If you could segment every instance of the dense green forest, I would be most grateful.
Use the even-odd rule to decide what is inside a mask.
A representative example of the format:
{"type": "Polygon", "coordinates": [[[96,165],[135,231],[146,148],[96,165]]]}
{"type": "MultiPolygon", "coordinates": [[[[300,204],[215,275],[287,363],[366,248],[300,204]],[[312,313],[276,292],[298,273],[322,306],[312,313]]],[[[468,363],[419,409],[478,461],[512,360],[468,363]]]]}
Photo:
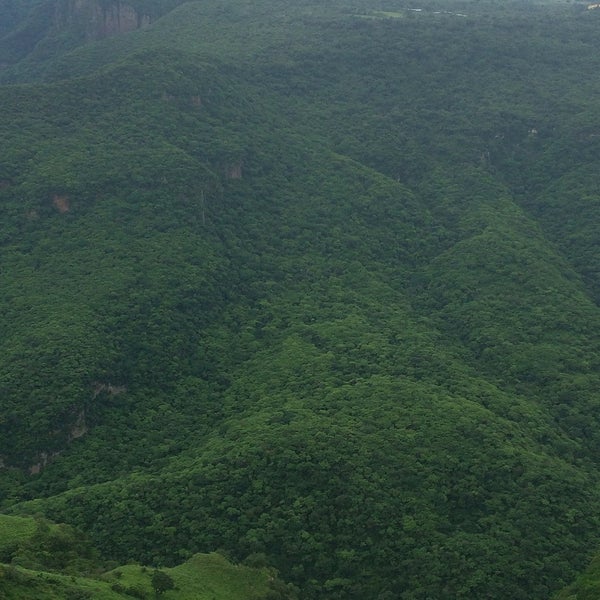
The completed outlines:
{"type": "Polygon", "coordinates": [[[329,0],[196,0],[0,0],[0,564],[0,597],[54,599],[151,597],[153,573],[169,573],[175,589],[153,590],[165,598],[370,600],[594,598],[594,554],[600,550],[600,58],[600,10],[574,2],[460,0],[329,0]]]}

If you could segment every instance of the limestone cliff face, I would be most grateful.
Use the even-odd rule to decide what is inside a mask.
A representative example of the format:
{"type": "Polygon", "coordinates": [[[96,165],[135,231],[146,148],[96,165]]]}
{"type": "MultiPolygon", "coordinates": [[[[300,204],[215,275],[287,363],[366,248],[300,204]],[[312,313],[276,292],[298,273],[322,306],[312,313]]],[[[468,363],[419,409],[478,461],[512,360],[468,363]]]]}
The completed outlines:
{"type": "Polygon", "coordinates": [[[149,24],[151,20],[150,15],[141,13],[126,3],[119,0],[61,0],[56,4],[55,17],[55,26],[61,29],[67,27],[75,27],[85,32],[85,36],[89,39],[99,39],[113,35],[134,30],[149,24]]]}

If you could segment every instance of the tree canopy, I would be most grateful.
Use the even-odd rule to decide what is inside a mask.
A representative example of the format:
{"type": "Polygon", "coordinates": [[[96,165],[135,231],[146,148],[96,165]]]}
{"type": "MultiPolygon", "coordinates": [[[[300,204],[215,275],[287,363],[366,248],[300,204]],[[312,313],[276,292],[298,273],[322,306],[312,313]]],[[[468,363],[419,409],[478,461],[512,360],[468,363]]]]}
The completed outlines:
{"type": "Polygon", "coordinates": [[[597,214],[599,203],[599,11],[574,3],[425,0],[419,7],[399,0],[321,2],[268,0],[80,2],[97,19],[137,18],[131,28],[92,30],[62,1],[3,3],[0,15],[0,509],[12,518],[36,514],[61,524],[28,546],[3,550],[2,563],[68,572],[77,560],[147,563],[164,598],[180,592],[165,587],[168,568],[218,548],[236,561],[260,561],[281,573],[270,596],[329,600],[361,598],[480,598],[547,599],[573,579],[600,545],[600,328],[597,214]],[[70,554],[78,530],[90,538],[70,554]]]}

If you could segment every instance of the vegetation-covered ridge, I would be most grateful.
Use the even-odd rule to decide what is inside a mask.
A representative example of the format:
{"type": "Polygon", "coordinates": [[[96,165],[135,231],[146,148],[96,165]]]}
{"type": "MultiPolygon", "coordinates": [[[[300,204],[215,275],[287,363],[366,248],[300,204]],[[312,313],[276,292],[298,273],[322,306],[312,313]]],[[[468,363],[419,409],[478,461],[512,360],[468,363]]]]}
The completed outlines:
{"type": "Polygon", "coordinates": [[[168,569],[153,569],[137,564],[119,566],[103,564],[87,539],[69,526],[52,524],[38,516],[34,519],[1,515],[0,520],[0,589],[4,600],[36,600],[45,599],[68,600],[117,600],[129,597],[144,599],[160,597],[176,600],[257,600],[294,598],[294,591],[280,581],[273,570],[264,568],[264,557],[251,557],[254,566],[234,565],[218,553],[195,555],[183,564],[168,569]]]}
{"type": "MultiPolygon", "coordinates": [[[[12,532],[3,547],[1,588],[17,597],[35,579],[38,598],[111,597],[141,584],[149,594],[154,566],[171,575],[181,590],[165,590],[164,598],[191,598],[175,575],[217,561],[212,587],[227,583],[232,566],[197,554],[221,549],[238,561],[272,565],[308,599],[547,598],[571,581],[599,546],[600,323],[596,208],[598,197],[599,12],[579,4],[424,2],[420,8],[395,0],[373,4],[229,0],[135,5],[150,21],[108,37],[92,35],[77,19],[43,20],[52,3],[13,6],[0,38],[0,136],[0,505],[12,532]],[[64,564],[49,566],[26,543],[36,514],[66,525],[46,527],[72,541],[74,527],[90,537],[64,564]],[[150,566],[119,567],[122,579],[99,582],[79,576],[133,560],[150,566]]],[[[264,594],[291,594],[291,588],[264,589],[264,574],[251,573],[264,594]]],[[[216,598],[248,597],[223,589],[216,598]]]]}

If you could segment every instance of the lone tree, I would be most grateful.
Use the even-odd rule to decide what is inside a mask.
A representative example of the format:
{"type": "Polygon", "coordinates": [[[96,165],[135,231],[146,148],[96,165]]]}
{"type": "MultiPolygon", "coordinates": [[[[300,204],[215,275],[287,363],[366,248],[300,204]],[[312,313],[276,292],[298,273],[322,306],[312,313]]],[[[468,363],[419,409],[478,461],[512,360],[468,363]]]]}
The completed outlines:
{"type": "Polygon", "coordinates": [[[153,588],[155,592],[156,596],[160,596],[166,591],[175,588],[174,581],[171,576],[164,572],[159,570],[155,569],[152,575],[151,582],[153,588]]]}

